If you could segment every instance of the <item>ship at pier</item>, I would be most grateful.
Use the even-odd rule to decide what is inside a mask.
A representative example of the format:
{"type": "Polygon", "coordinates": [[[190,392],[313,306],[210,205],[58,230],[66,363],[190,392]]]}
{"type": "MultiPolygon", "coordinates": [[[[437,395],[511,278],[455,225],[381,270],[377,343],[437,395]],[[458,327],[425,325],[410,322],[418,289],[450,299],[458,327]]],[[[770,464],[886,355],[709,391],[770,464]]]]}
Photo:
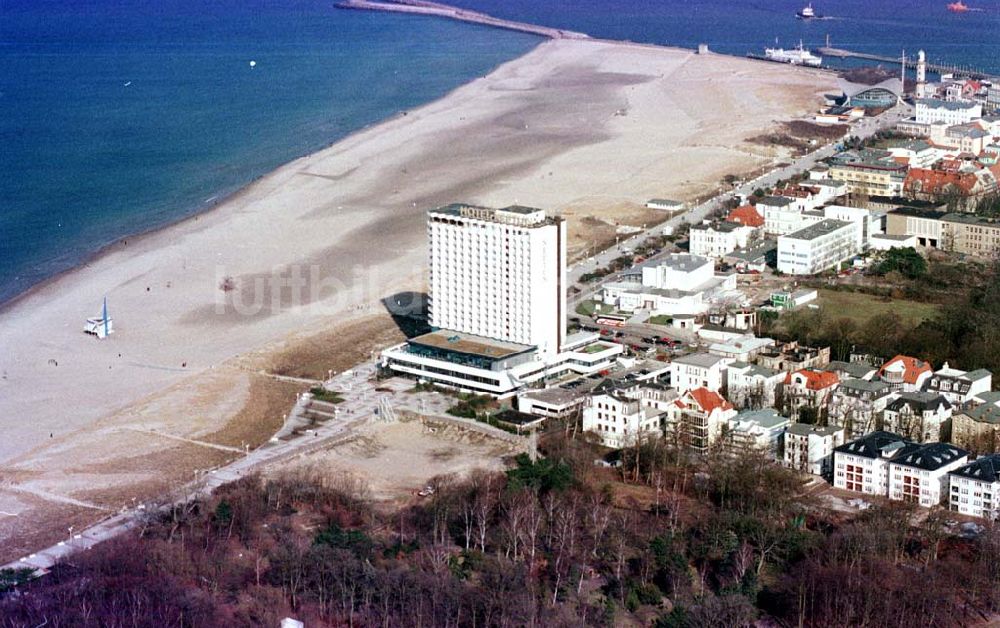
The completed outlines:
{"type": "Polygon", "coordinates": [[[800,65],[810,67],[820,67],[822,63],[822,57],[816,55],[805,49],[801,41],[797,48],[787,50],[782,48],[766,48],[764,58],[767,60],[794,65],[800,65]]]}

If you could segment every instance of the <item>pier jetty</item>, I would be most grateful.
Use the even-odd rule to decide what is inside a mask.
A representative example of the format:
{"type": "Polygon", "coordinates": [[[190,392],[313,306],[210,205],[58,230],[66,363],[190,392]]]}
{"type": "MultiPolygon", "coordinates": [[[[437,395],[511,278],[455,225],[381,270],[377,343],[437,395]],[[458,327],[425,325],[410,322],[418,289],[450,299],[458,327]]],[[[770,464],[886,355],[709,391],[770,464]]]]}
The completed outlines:
{"type": "MultiPolygon", "coordinates": [[[[824,57],[853,58],[889,64],[899,64],[904,62],[902,58],[859,52],[828,46],[816,48],[816,53],[824,57]]],[[[994,80],[998,78],[978,69],[962,66],[934,63],[927,63],[927,70],[939,74],[957,74],[977,80],[994,80]]],[[[916,69],[917,63],[915,56],[913,59],[907,58],[905,62],[907,68],[916,69]]]]}
{"type": "Polygon", "coordinates": [[[436,16],[508,30],[532,34],[553,39],[589,39],[586,34],[497,18],[486,14],[438,3],[419,0],[344,0],[334,6],[344,9],[366,10],[436,16]]]}

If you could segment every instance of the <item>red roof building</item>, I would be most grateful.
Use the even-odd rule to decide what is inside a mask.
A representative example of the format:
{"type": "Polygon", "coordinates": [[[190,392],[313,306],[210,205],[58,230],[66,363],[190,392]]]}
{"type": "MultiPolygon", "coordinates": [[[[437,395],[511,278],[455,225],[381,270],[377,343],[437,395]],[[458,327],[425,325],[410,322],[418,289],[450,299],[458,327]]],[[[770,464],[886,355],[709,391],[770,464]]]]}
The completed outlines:
{"type": "Polygon", "coordinates": [[[888,383],[895,389],[902,389],[908,392],[915,392],[921,389],[924,382],[933,372],[932,366],[927,362],[910,356],[898,355],[882,365],[878,372],[879,379],[888,383]]]}
{"type": "Polygon", "coordinates": [[[745,205],[732,210],[727,217],[726,221],[742,224],[751,227],[762,227],[765,223],[764,219],[753,205],[745,205]]]}

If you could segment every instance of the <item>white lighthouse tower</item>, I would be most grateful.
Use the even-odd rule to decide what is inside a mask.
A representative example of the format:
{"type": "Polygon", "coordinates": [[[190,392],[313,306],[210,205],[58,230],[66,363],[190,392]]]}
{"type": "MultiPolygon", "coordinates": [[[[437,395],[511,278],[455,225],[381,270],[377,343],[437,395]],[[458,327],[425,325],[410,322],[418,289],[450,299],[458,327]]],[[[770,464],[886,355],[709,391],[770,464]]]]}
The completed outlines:
{"type": "Polygon", "coordinates": [[[916,87],[915,94],[917,99],[925,98],[927,95],[926,70],[926,56],[924,50],[919,50],[916,69],[916,87]]]}

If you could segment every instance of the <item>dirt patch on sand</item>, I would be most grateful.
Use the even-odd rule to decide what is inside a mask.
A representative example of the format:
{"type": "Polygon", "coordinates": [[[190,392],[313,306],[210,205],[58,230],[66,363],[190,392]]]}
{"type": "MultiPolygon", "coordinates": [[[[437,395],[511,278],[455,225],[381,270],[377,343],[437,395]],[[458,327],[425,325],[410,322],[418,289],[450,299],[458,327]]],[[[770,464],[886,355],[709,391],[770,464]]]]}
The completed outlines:
{"type": "Polygon", "coordinates": [[[456,426],[435,423],[432,428],[416,420],[397,424],[372,424],[364,428],[356,437],[330,448],[306,455],[268,471],[278,473],[306,470],[325,475],[344,473],[367,480],[373,499],[384,502],[406,501],[432,477],[449,474],[464,475],[477,468],[490,469],[504,469],[503,459],[518,452],[515,446],[502,440],[456,426]]]}

